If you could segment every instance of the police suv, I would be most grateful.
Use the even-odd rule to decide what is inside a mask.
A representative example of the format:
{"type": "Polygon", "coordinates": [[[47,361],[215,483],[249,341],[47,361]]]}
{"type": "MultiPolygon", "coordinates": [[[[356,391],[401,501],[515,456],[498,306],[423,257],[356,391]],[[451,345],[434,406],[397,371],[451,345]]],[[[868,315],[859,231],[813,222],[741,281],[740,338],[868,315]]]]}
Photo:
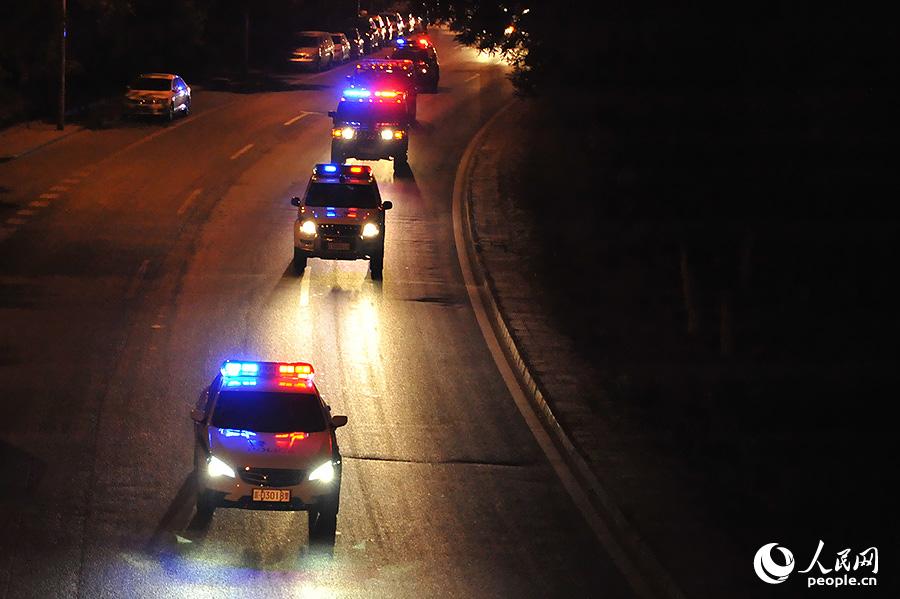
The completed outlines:
{"type": "Polygon", "coordinates": [[[316,164],[302,199],[298,197],[293,197],[290,203],[298,208],[294,229],[294,246],[293,263],[295,271],[298,275],[302,274],[310,257],[345,260],[368,259],[372,279],[380,279],[383,272],[385,232],[385,211],[392,209],[392,201],[382,201],[377,183],[372,175],[371,167],[362,165],[316,164]]]}
{"type": "Polygon", "coordinates": [[[222,364],[220,372],[200,396],[191,414],[195,424],[194,466],[198,484],[197,511],[210,517],[217,506],[267,510],[308,510],[310,535],[333,535],[339,505],[341,478],[341,458],[334,430],[348,423],[346,416],[333,416],[313,383],[314,368],[308,363],[241,361],[228,360],[222,364]]]}

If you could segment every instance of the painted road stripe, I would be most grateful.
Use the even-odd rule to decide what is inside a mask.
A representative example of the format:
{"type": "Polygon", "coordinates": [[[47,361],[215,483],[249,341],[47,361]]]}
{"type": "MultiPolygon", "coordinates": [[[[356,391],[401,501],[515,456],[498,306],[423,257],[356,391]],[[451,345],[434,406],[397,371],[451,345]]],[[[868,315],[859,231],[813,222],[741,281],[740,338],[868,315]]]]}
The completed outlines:
{"type": "Polygon", "coordinates": [[[50,201],[46,200],[36,200],[29,203],[29,207],[36,208],[42,208],[46,207],[50,205],[50,201]]]}
{"type": "Polygon", "coordinates": [[[300,114],[294,117],[283,123],[284,126],[288,126],[293,124],[312,113],[306,112],[305,111],[300,114]]]}
{"type": "Polygon", "coordinates": [[[134,298],[143,280],[149,265],[149,259],[144,259],[132,279],[125,296],[127,300],[134,298]]]}
{"type": "Polygon", "coordinates": [[[70,177],[72,178],[67,178],[62,180],[62,183],[67,184],[74,184],[79,182],[80,181],[80,177],[70,177]]]}
{"type": "Polygon", "coordinates": [[[310,286],[311,282],[311,276],[310,269],[311,268],[307,267],[302,277],[301,283],[300,296],[300,306],[307,306],[309,303],[310,286]]]}
{"type": "Polygon", "coordinates": [[[60,194],[56,193],[45,193],[38,196],[42,199],[56,199],[60,197],[60,194]]]}
{"type": "Polygon", "coordinates": [[[25,208],[27,209],[21,209],[16,212],[17,215],[22,216],[32,216],[37,213],[36,212],[36,211],[29,209],[25,208]]]}
{"type": "Polygon", "coordinates": [[[231,161],[236,159],[254,147],[254,144],[250,143],[252,144],[248,144],[230,156],[231,161]]]}
{"type": "Polygon", "coordinates": [[[475,74],[464,80],[463,83],[467,83],[476,79],[480,77],[480,74],[475,74]]]}
{"type": "Polygon", "coordinates": [[[8,218],[5,222],[7,223],[5,224],[16,226],[25,224],[27,221],[26,219],[11,217],[13,218],[8,218]]]}
{"type": "Polygon", "coordinates": [[[193,202],[201,193],[201,189],[198,188],[192,191],[183,202],[176,212],[180,215],[186,212],[188,208],[193,202]]]}
{"type": "Polygon", "coordinates": [[[51,187],[49,191],[54,192],[64,192],[68,190],[68,187],[64,185],[56,185],[52,187],[51,187]]]}

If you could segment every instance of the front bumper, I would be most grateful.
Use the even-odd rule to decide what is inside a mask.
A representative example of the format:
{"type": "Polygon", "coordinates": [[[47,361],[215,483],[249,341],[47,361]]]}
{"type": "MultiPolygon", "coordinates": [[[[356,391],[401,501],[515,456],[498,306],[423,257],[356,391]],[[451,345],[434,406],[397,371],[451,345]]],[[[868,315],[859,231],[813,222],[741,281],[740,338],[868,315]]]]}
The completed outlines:
{"type": "Polygon", "coordinates": [[[204,476],[200,489],[206,491],[210,502],[214,507],[221,507],[273,511],[302,511],[334,501],[339,495],[341,482],[340,467],[337,465],[335,478],[327,483],[305,480],[299,484],[291,486],[265,487],[243,481],[239,476],[234,479],[222,476],[216,477],[204,476]],[[291,499],[289,502],[254,501],[252,497],[254,488],[289,490],[291,499]]]}
{"type": "Polygon", "coordinates": [[[169,108],[167,103],[161,103],[157,104],[153,103],[145,103],[125,102],[123,105],[123,113],[130,115],[160,115],[167,114],[169,108]]]}
{"type": "Polygon", "coordinates": [[[334,237],[318,234],[313,239],[303,235],[299,232],[300,222],[295,224],[294,247],[309,257],[313,257],[336,260],[347,260],[368,259],[375,255],[383,253],[383,229],[380,235],[370,239],[362,239],[358,237],[334,237]]]}
{"type": "Polygon", "coordinates": [[[349,140],[339,139],[332,139],[332,152],[340,154],[348,158],[354,158],[362,160],[373,160],[386,159],[406,155],[408,151],[408,135],[399,140],[383,140],[379,138],[362,138],[349,140]]]}

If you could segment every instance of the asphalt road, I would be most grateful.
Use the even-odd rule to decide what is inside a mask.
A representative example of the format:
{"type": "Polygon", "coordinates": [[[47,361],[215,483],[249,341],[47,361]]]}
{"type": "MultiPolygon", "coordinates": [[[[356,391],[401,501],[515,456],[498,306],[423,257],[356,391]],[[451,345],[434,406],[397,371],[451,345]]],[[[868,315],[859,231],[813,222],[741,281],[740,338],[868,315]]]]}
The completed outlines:
{"type": "Polygon", "coordinates": [[[291,274],[292,196],[300,193],[314,163],[329,159],[329,118],[348,67],[291,77],[282,90],[248,93],[196,89],[193,115],[168,126],[151,123],[122,123],[77,134],[0,167],[0,219],[10,231],[0,245],[0,566],[0,597],[197,596],[631,596],[626,584],[586,527],[522,420],[484,344],[465,293],[453,243],[450,200],[457,163],[469,139],[512,95],[500,62],[454,46],[446,34],[435,32],[442,61],[441,90],[419,98],[419,125],[411,135],[411,176],[395,178],[389,162],[372,163],[384,197],[395,203],[388,217],[384,281],[372,282],[365,262],[313,261],[302,279],[291,274]],[[191,405],[226,357],[312,361],[323,397],[351,421],[337,433],[345,457],[341,508],[333,556],[308,550],[306,514],[218,510],[210,522],[199,522],[193,513],[191,405]]]}

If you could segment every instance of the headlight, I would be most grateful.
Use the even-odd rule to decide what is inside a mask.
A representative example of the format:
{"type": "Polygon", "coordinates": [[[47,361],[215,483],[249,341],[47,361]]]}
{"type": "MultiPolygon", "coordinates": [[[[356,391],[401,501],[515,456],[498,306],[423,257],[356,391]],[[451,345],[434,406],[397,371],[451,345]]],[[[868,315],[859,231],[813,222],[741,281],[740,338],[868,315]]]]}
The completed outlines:
{"type": "Polygon", "coordinates": [[[311,236],[316,236],[316,226],[315,222],[311,220],[306,220],[301,225],[301,231],[304,235],[311,236]]]}
{"type": "Polygon", "coordinates": [[[319,480],[326,483],[332,481],[334,477],[334,468],[332,462],[328,461],[313,470],[309,475],[309,480],[312,481],[319,480]]]}
{"type": "Polygon", "coordinates": [[[392,129],[383,129],[380,134],[382,139],[385,140],[391,140],[393,137],[393,133],[394,133],[392,129]]]}
{"type": "Polygon", "coordinates": [[[371,238],[376,236],[380,233],[379,228],[376,224],[372,223],[366,223],[362,230],[362,238],[371,238]]]}
{"type": "Polygon", "coordinates": [[[230,478],[235,478],[235,473],[233,469],[215,456],[211,456],[208,465],[208,473],[210,477],[226,476],[230,478]]]}
{"type": "Polygon", "coordinates": [[[341,137],[348,140],[354,138],[355,134],[355,130],[350,127],[346,127],[341,130],[341,137]]]}

